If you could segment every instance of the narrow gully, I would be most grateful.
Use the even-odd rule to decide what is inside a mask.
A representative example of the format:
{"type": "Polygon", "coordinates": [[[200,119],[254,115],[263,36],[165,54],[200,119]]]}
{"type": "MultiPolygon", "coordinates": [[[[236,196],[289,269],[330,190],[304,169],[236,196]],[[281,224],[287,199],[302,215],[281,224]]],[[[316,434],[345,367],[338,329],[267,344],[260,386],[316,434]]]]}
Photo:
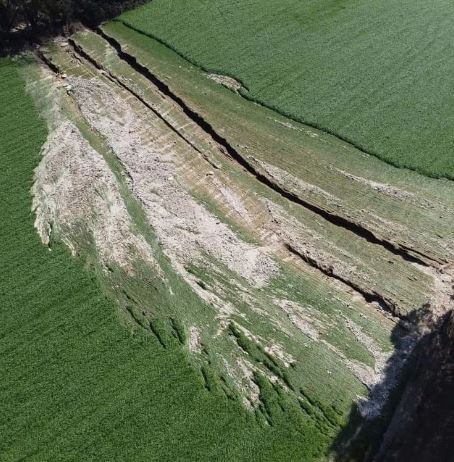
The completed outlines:
{"type": "Polygon", "coordinates": [[[40,61],[50,69],[53,73],[58,74],[60,73],[60,70],[57,65],[55,65],[41,50],[37,50],[37,55],[40,61]]]}

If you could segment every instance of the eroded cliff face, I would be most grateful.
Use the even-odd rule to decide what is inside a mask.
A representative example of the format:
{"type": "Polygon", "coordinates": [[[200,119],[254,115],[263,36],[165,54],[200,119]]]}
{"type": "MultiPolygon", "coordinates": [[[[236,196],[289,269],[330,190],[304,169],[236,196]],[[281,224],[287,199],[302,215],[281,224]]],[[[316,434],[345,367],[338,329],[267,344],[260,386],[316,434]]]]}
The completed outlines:
{"type": "Polygon", "coordinates": [[[387,430],[384,435],[383,441],[377,455],[373,458],[374,462],[406,461],[433,462],[454,461],[454,312],[450,311],[442,317],[436,329],[422,339],[415,352],[415,362],[410,372],[407,384],[387,430]]]}

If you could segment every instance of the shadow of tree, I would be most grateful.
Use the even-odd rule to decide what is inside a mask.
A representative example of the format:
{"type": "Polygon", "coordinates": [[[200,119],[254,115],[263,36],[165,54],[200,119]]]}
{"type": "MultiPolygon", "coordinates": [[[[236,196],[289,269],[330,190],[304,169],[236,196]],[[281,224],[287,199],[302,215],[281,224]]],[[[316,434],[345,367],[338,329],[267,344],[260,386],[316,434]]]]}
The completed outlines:
{"type": "Polygon", "coordinates": [[[45,43],[54,37],[60,35],[68,36],[79,27],[78,22],[82,22],[86,26],[94,28],[104,21],[114,18],[123,12],[145,3],[150,0],[66,0],[62,1],[48,0],[42,0],[34,2],[14,1],[0,2],[0,57],[12,55],[33,49],[37,45],[45,43]]]}

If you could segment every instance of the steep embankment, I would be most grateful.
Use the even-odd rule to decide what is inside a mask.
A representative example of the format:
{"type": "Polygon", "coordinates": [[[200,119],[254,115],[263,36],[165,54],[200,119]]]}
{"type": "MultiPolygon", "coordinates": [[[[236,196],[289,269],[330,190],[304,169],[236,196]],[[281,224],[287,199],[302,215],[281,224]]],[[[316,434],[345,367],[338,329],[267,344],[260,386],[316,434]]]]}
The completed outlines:
{"type": "Polygon", "coordinates": [[[454,441],[454,396],[453,392],[454,382],[454,312],[450,311],[442,318],[432,333],[426,335],[419,344],[415,352],[415,357],[407,383],[399,403],[396,408],[390,424],[384,436],[384,440],[378,454],[373,461],[380,462],[406,461],[431,462],[447,462],[452,460],[454,441]]]}

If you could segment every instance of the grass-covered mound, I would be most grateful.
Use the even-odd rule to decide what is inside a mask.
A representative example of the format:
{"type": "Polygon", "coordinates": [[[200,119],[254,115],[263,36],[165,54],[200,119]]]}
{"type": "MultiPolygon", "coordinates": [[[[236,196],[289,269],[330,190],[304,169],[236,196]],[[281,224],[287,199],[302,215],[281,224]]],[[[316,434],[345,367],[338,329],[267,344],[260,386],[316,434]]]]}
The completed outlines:
{"type": "Polygon", "coordinates": [[[454,11],[454,4],[446,0],[430,2],[407,0],[374,1],[370,0],[329,1],[325,0],[234,0],[227,2],[220,0],[155,0],[145,6],[123,15],[121,19],[128,25],[160,39],[192,61],[211,71],[236,77],[250,90],[244,94],[294,118],[336,134],[365,150],[397,166],[410,168],[430,176],[454,178],[454,85],[451,78],[454,70],[452,39],[454,28],[451,18],[454,11]]]}

